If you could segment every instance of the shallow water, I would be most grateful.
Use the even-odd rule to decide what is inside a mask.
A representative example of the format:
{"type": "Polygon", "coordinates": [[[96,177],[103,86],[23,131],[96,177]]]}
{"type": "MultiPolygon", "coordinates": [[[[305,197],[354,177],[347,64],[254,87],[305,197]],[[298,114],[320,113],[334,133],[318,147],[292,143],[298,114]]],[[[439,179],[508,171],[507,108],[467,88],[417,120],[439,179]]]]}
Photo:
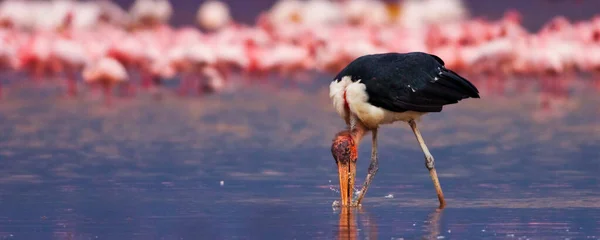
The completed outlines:
{"type": "MultiPolygon", "coordinates": [[[[532,80],[512,80],[505,82],[505,93],[495,94],[481,82],[476,82],[482,93],[482,99],[465,101],[445,108],[443,113],[426,115],[420,123],[421,131],[436,160],[438,172],[449,206],[442,211],[436,211],[436,197],[419,147],[406,124],[387,125],[380,133],[380,169],[360,210],[341,212],[330,206],[338,197],[336,167],[328,149],[332,136],[343,127],[343,122],[333,111],[327,96],[327,79],[314,85],[301,90],[292,88],[275,91],[267,87],[248,87],[242,91],[203,98],[180,98],[169,95],[159,103],[148,96],[117,100],[114,108],[105,108],[96,94],[87,94],[76,101],[62,98],[43,89],[13,88],[0,103],[0,238],[13,239],[595,239],[600,238],[600,195],[598,191],[600,163],[600,98],[592,84],[585,81],[572,82],[570,89],[538,91],[532,80]],[[555,98],[545,109],[539,101],[545,97],[555,98]],[[529,86],[517,92],[517,83],[529,86]]],[[[367,169],[370,144],[368,136],[360,149],[357,183],[361,183],[367,169]]]]}

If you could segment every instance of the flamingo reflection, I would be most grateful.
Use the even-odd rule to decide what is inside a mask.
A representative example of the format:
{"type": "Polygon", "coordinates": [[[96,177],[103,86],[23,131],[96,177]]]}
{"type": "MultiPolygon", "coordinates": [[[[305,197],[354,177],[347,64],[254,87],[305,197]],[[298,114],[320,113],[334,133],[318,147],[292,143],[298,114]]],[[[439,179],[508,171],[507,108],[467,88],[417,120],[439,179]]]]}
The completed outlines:
{"type": "Polygon", "coordinates": [[[550,75],[530,78],[510,77],[504,79],[491,77],[485,77],[481,75],[466,75],[476,85],[481,87],[481,95],[488,97],[511,98],[516,95],[523,96],[535,96],[535,106],[532,110],[530,116],[532,120],[539,123],[564,119],[581,107],[581,103],[586,102],[581,98],[582,92],[591,91],[596,92],[600,90],[600,76],[589,80],[581,79],[581,75],[575,74],[564,74],[560,75],[550,75]]]}

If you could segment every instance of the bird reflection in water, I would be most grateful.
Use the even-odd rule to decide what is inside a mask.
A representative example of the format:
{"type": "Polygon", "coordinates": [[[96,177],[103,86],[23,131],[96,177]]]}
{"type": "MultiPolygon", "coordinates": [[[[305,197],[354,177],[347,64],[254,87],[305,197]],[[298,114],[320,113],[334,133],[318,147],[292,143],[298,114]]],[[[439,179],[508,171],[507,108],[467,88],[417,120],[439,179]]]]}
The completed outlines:
{"type": "Polygon", "coordinates": [[[377,226],[369,214],[362,209],[355,209],[346,207],[342,207],[340,210],[338,229],[338,238],[336,239],[342,240],[353,239],[358,239],[358,225],[356,217],[358,216],[367,218],[362,224],[366,229],[367,239],[377,239],[377,226]]]}
{"type": "Polygon", "coordinates": [[[424,239],[440,239],[437,237],[441,235],[441,230],[440,221],[443,210],[443,209],[436,208],[428,217],[428,221],[426,225],[424,230],[426,234],[421,238],[424,239]]]}
{"type": "MultiPolygon", "coordinates": [[[[337,239],[340,240],[351,240],[360,239],[358,234],[359,224],[356,217],[360,218],[360,227],[365,228],[360,232],[367,235],[362,238],[363,239],[378,239],[378,230],[377,225],[373,218],[363,208],[353,209],[355,208],[342,207],[339,213],[339,217],[337,239]]],[[[440,221],[443,209],[436,208],[433,212],[428,215],[422,239],[437,239],[441,232],[440,221]]]]}

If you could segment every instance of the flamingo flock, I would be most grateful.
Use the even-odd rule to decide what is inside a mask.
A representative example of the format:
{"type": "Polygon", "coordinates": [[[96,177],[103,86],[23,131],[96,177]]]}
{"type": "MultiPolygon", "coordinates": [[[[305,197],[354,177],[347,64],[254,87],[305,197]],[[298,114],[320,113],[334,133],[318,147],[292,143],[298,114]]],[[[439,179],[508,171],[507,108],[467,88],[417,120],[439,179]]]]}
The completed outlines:
{"type": "Polygon", "coordinates": [[[406,0],[395,3],[386,3],[376,0],[282,0],[259,15],[254,26],[242,24],[235,21],[225,3],[215,0],[204,1],[198,8],[196,19],[197,27],[192,25],[177,28],[167,25],[174,9],[168,0],[136,0],[128,11],[107,0],[81,2],[68,0],[40,1],[7,0],[0,3],[0,95],[6,71],[27,74],[27,81],[63,84],[69,96],[77,96],[84,85],[103,90],[108,105],[114,88],[126,96],[134,96],[139,90],[151,90],[159,97],[166,81],[176,79],[180,82],[177,92],[181,95],[221,92],[229,86],[265,82],[271,74],[280,74],[279,79],[294,81],[308,81],[307,77],[299,73],[310,71],[335,73],[352,60],[360,56],[373,53],[422,51],[433,53],[444,59],[448,67],[464,73],[488,78],[518,76],[554,76],[582,72],[600,75],[600,16],[582,22],[572,22],[561,16],[553,18],[537,32],[529,32],[521,24],[521,15],[515,11],[508,11],[500,20],[473,19],[460,0],[406,0]]]}

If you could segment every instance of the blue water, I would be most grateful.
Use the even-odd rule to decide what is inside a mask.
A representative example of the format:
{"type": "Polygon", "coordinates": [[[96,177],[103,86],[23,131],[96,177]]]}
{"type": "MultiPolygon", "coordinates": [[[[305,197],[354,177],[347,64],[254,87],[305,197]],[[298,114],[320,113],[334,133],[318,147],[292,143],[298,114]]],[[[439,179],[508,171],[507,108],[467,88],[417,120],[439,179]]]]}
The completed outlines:
{"type": "MultiPolygon", "coordinates": [[[[310,86],[277,90],[262,86],[246,87],[242,90],[202,98],[167,96],[160,102],[145,94],[132,99],[116,99],[113,108],[104,107],[98,94],[88,93],[76,99],[63,98],[51,88],[10,87],[0,103],[0,239],[600,239],[600,195],[598,191],[600,163],[600,97],[590,81],[575,81],[557,91],[540,88],[534,80],[505,80],[505,93],[496,93],[477,80],[483,99],[468,100],[445,108],[442,113],[426,115],[419,124],[424,138],[436,160],[438,174],[448,202],[447,209],[436,211],[437,201],[421,152],[408,126],[400,123],[384,127],[380,132],[380,169],[360,209],[343,212],[330,206],[339,198],[337,171],[329,150],[332,136],[345,126],[329,102],[326,77],[310,86]],[[553,99],[546,107],[540,101],[547,97],[553,99]],[[520,92],[514,87],[520,84],[529,86],[520,92]]],[[[362,183],[368,164],[370,141],[368,136],[360,147],[357,184],[362,183]]]]}

